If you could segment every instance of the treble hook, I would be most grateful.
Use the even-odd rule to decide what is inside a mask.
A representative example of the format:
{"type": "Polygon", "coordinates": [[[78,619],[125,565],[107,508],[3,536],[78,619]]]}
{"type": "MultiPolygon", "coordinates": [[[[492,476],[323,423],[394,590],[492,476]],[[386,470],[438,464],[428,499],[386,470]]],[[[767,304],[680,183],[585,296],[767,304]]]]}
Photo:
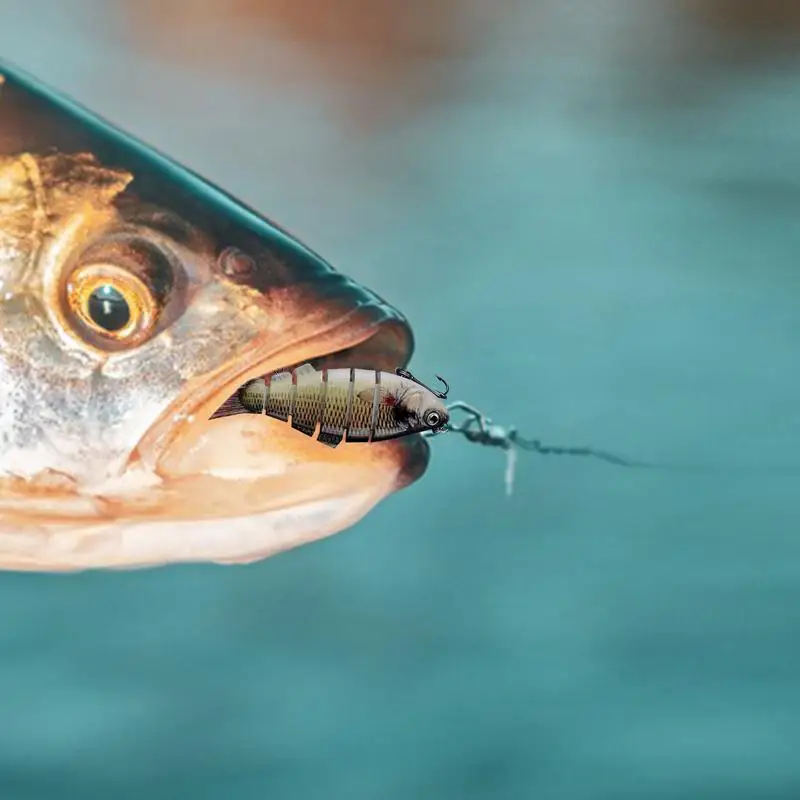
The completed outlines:
{"type": "Polygon", "coordinates": [[[396,374],[400,376],[411,380],[425,388],[437,397],[446,400],[449,392],[449,385],[441,376],[437,375],[435,377],[443,384],[445,388],[444,392],[442,392],[435,390],[423,383],[412,375],[409,371],[401,368],[396,368],[396,374]]]}

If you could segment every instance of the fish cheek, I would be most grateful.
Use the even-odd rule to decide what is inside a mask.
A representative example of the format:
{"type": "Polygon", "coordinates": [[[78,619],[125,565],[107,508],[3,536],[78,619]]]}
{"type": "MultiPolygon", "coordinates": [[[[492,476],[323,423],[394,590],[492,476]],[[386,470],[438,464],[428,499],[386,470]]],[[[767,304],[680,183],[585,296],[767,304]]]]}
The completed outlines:
{"type": "Polygon", "coordinates": [[[184,314],[174,322],[169,331],[172,348],[176,356],[193,375],[210,371],[239,360],[250,350],[254,350],[275,335],[273,319],[262,297],[247,288],[212,280],[198,288],[184,314]]]}
{"type": "Polygon", "coordinates": [[[126,415],[118,405],[120,394],[112,393],[113,403],[103,402],[101,395],[102,384],[97,363],[81,350],[67,348],[48,326],[42,306],[32,296],[21,296],[0,305],[0,438],[0,472],[28,477],[45,470],[54,470],[80,480],[86,477],[96,477],[125,458],[130,441],[126,415]]]}

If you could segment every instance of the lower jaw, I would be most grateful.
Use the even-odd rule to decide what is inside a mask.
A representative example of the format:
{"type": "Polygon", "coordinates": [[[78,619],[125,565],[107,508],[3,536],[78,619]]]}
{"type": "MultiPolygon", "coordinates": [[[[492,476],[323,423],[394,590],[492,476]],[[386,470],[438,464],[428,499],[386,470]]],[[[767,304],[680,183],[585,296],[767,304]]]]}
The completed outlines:
{"type": "MultiPolygon", "coordinates": [[[[116,482],[94,487],[92,492],[60,486],[32,496],[30,482],[13,495],[6,493],[0,503],[0,570],[64,571],[103,568],[131,568],[191,562],[247,563],[338,533],[356,523],[387,496],[421,476],[427,466],[428,444],[416,437],[373,445],[355,443],[330,450],[277,421],[245,415],[229,419],[240,435],[232,438],[250,442],[262,460],[262,473],[254,476],[253,465],[245,465],[246,480],[234,471],[243,464],[241,451],[227,463],[213,448],[183,453],[174,473],[156,478],[140,464],[116,482]],[[273,461],[264,462],[263,436],[268,440],[273,461]],[[195,474],[184,473],[191,460],[195,474]],[[248,425],[260,435],[246,435],[248,425]]],[[[230,428],[218,443],[234,433],[230,428]]],[[[213,429],[222,432],[225,420],[213,429]]]]}
{"type": "Polygon", "coordinates": [[[25,571],[58,572],[91,569],[134,569],[171,564],[208,562],[224,564],[250,563],[334,534],[358,522],[381,499],[369,493],[341,498],[311,501],[286,509],[276,509],[259,514],[227,519],[224,524],[218,519],[168,520],[160,519],[95,520],[91,526],[65,523],[24,534],[11,518],[0,523],[0,569],[25,571]]]}
{"type": "Polygon", "coordinates": [[[34,525],[87,523],[112,519],[163,520],[225,519],[283,509],[301,504],[367,494],[382,498],[412,483],[425,473],[429,456],[428,443],[416,436],[376,443],[343,443],[333,450],[291,428],[287,423],[256,415],[240,415],[206,424],[205,435],[196,436],[189,446],[171,449],[162,455],[157,475],[142,460],[131,463],[123,475],[85,486],[67,476],[47,470],[29,478],[0,478],[0,526],[5,516],[31,520],[34,525]]]}

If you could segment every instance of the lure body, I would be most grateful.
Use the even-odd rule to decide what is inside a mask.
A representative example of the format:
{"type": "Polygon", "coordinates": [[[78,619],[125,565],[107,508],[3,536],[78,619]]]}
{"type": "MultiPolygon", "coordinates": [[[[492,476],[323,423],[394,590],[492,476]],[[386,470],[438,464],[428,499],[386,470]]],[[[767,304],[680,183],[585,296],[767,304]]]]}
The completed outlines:
{"type": "Polygon", "coordinates": [[[448,421],[449,413],[440,396],[403,371],[394,372],[353,368],[316,369],[309,363],[296,368],[254,379],[245,384],[212,415],[211,419],[245,413],[260,414],[291,423],[292,427],[308,436],[318,431],[317,441],[335,448],[344,440],[348,442],[377,442],[429,431],[437,431],[448,421]]]}

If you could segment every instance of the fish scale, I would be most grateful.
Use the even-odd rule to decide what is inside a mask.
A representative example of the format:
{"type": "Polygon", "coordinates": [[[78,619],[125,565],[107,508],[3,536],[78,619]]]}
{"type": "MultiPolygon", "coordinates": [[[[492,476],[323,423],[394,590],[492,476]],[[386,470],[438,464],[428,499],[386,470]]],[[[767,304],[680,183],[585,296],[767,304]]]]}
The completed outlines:
{"type": "Polygon", "coordinates": [[[294,391],[293,376],[290,371],[271,375],[269,382],[269,395],[264,406],[266,415],[285,422],[289,419],[294,391]]]}
{"type": "Polygon", "coordinates": [[[346,442],[361,442],[370,441],[373,433],[372,424],[374,395],[376,384],[376,375],[375,371],[356,368],[353,372],[353,399],[346,434],[346,442]],[[364,399],[365,394],[368,399],[364,399]]]}
{"type": "Polygon", "coordinates": [[[347,370],[347,378],[346,382],[337,379],[341,370],[325,370],[326,400],[321,417],[320,433],[318,437],[318,441],[334,447],[340,443],[348,426],[349,421],[353,384],[350,378],[350,370],[347,370]]]}
{"type": "Polygon", "coordinates": [[[324,407],[323,382],[321,374],[309,366],[307,370],[303,367],[296,369],[295,376],[294,401],[291,416],[293,428],[302,432],[309,436],[313,435],[324,407]]]}
{"type": "Polygon", "coordinates": [[[374,438],[379,439],[389,438],[397,426],[397,418],[395,406],[382,403],[378,405],[378,412],[374,427],[374,438]]]}

